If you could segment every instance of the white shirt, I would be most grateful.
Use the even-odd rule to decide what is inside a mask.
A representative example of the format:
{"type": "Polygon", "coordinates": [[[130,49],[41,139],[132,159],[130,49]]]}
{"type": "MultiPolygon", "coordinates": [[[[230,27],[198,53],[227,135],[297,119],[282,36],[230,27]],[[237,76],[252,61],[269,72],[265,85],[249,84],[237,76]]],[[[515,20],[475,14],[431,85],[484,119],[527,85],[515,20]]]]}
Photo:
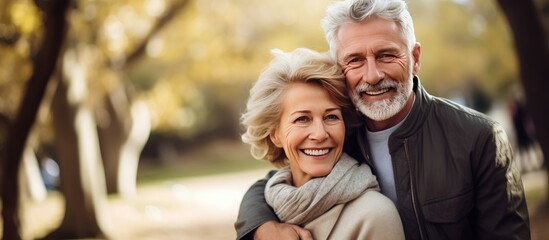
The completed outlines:
{"type": "Polygon", "coordinates": [[[394,177],[393,167],[390,152],[389,154],[388,142],[389,136],[405,121],[401,121],[400,123],[390,128],[381,131],[373,132],[367,130],[367,136],[368,142],[370,146],[373,163],[373,168],[376,169],[376,176],[380,185],[381,193],[388,197],[390,199],[396,204],[397,202],[397,198],[394,177]]]}
{"type": "Polygon", "coordinates": [[[396,192],[393,168],[391,156],[389,151],[388,142],[390,135],[403,124],[411,110],[410,110],[404,119],[394,126],[384,130],[373,132],[367,130],[367,139],[370,146],[372,160],[374,166],[372,166],[376,171],[376,176],[380,185],[381,192],[395,203],[396,206],[397,202],[397,196],[396,192]]]}

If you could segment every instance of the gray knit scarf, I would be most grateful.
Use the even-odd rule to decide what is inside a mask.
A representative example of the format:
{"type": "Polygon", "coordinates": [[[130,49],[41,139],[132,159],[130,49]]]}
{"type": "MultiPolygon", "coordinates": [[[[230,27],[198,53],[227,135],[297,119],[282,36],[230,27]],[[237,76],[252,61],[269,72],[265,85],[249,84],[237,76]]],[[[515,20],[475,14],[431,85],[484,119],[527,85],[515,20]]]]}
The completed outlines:
{"type": "Polygon", "coordinates": [[[289,167],[281,168],[268,182],[265,189],[265,195],[267,203],[272,207],[279,218],[282,222],[300,225],[304,225],[315,219],[329,210],[336,205],[348,202],[358,197],[364,192],[370,190],[379,190],[378,183],[370,168],[367,164],[361,164],[343,152],[341,157],[332,170],[326,177],[314,178],[298,188],[291,185],[291,172],[289,167]]]}

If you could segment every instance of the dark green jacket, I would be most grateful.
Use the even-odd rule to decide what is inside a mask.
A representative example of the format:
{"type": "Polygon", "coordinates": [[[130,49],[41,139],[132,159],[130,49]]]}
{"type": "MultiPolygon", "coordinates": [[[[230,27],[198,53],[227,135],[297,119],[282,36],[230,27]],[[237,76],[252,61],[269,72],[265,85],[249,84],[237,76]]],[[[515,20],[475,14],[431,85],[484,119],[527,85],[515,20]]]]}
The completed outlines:
{"type": "MultiPolygon", "coordinates": [[[[510,144],[502,127],[482,114],[444,99],[431,96],[421,86],[417,76],[414,80],[415,103],[403,125],[390,136],[389,147],[392,159],[398,201],[397,206],[404,228],[407,239],[530,239],[529,219],[520,174],[514,162],[510,144]]],[[[267,177],[253,185],[244,197],[235,226],[239,239],[247,239],[254,229],[268,220],[278,220],[263,198],[263,190],[267,177]]],[[[363,160],[372,166],[364,126],[346,141],[346,151],[355,158],[363,160]]]]}

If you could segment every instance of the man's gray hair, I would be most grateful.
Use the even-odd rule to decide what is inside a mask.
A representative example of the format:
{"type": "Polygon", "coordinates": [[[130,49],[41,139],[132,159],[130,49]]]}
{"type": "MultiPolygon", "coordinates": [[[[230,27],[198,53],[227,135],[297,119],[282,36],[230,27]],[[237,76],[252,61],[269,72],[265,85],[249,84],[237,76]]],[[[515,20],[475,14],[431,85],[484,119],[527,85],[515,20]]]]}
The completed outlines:
{"type": "Polygon", "coordinates": [[[400,27],[402,31],[402,36],[407,45],[409,51],[411,52],[416,41],[414,30],[413,21],[409,12],[408,13],[406,2],[402,0],[343,0],[332,4],[327,8],[326,15],[322,21],[322,24],[329,47],[330,56],[337,60],[337,52],[338,42],[337,35],[340,28],[343,24],[351,22],[359,23],[374,17],[379,17],[388,20],[395,21],[400,27]]]}

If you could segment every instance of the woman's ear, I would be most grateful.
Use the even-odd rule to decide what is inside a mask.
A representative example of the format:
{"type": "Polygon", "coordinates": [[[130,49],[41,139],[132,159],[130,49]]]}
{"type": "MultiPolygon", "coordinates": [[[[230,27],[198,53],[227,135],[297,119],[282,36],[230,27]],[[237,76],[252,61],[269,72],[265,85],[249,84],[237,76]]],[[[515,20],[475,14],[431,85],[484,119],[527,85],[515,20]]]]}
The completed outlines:
{"type": "Polygon", "coordinates": [[[276,147],[282,148],[282,145],[280,141],[277,136],[277,132],[278,131],[274,130],[269,134],[270,139],[276,147]]]}

